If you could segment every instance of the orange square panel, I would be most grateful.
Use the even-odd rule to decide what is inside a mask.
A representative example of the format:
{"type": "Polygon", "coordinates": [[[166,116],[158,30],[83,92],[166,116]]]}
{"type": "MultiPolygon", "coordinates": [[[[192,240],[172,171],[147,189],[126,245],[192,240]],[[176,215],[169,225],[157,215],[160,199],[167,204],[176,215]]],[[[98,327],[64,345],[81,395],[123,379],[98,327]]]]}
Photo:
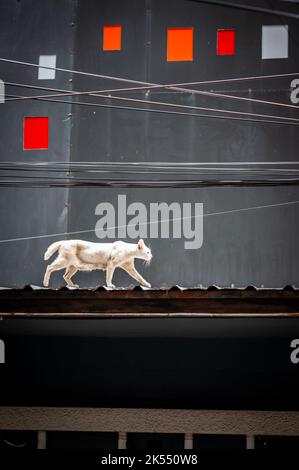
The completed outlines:
{"type": "Polygon", "coordinates": [[[193,28],[168,28],[167,35],[167,61],[193,61],[193,28]]]}
{"type": "Polygon", "coordinates": [[[103,33],[103,50],[106,51],[112,51],[121,50],[121,41],[122,27],[119,25],[116,25],[112,26],[104,26],[103,33]]]}

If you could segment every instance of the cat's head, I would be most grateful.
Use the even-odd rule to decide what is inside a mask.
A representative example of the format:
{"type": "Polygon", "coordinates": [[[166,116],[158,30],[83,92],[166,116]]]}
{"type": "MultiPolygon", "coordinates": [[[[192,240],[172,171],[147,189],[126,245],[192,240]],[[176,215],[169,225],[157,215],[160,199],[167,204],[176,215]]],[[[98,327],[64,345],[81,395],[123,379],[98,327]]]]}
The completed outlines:
{"type": "Polygon", "coordinates": [[[146,246],[143,240],[144,239],[140,239],[137,244],[137,247],[138,257],[147,261],[151,261],[152,257],[152,254],[150,248],[146,246]]]}

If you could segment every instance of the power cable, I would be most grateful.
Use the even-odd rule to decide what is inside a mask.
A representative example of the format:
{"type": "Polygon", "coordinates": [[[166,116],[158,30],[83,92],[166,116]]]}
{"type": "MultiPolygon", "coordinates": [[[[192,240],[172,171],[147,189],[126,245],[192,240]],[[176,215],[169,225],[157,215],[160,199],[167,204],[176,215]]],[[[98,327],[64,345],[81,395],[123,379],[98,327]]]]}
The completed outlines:
{"type": "Polygon", "coordinates": [[[263,13],[271,15],[279,16],[283,16],[295,19],[299,19],[299,14],[291,12],[287,12],[283,10],[270,9],[262,7],[258,7],[253,5],[243,4],[237,4],[233,2],[216,0],[190,0],[198,3],[203,3],[211,5],[215,5],[223,7],[227,7],[235,9],[240,9],[254,12],[259,13],[263,13]]]}
{"type": "MultiPolygon", "coordinates": [[[[133,83],[148,86],[157,86],[157,84],[121,78],[120,77],[110,76],[79,71],[47,66],[43,67],[43,68],[77,74],[82,75],[92,76],[111,80],[122,81],[128,83],[133,83]]],[[[208,111],[228,113],[246,115],[253,115],[266,118],[271,117],[268,115],[258,115],[254,113],[244,113],[235,111],[216,109],[212,108],[198,107],[189,107],[189,108],[208,111]]],[[[156,102],[148,100],[139,100],[131,98],[119,97],[111,96],[110,94],[109,99],[116,99],[136,102],[140,102],[144,101],[148,104],[152,104],[168,106],[176,106],[175,104],[171,103],[156,102]]],[[[26,62],[11,60],[11,59],[0,58],[0,61],[29,66],[41,68],[39,64],[30,63],[26,62]]],[[[182,91],[190,93],[190,89],[184,89],[180,87],[167,86],[167,88],[177,91],[182,91]]],[[[295,118],[280,117],[276,116],[272,116],[272,118],[275,119],[287,119],[294,120],[295,118]]],[[[89,93],[90,96],[96,96],[102,98],[106,98],[108,97],[99,94],[89,93]]],[[[247,99],[244,97],[235,97],[235,99],[247,99]]],[[[188,105],[177,105],[177,107],[185,107],[188,105]]],[[[61,90],[64,92],[71,94],[68,90],[61,90]]],[[[75,93],[86,93],[84,92],[72,92],[75,93]]],[[[222,94],[223,98],[228,95],[222,94]]],[[[195,92],[201,93],[198,89],[195,92]]],[[[209,94],[212,92],[203,92],[209,94]]]]}
{"type": "MultiPolygon", "coordinates": [[[[163,114],[175,115],[179,115],[193,117],[207,118],[239,121],[260,123],[275,124],[290,125],[299,126],[299,120],[294,118],[280,118],[286,120],[282,121],[279,121],[280,117],[275,117],[275,119],[258,119],[242,118],[231,116],[222,116],[218,115],[197,113],[172,111],[146,108],[129,106],[121,106],[106,104],[102,104],[85,102],[65,100],[52,99],[40,98],[35,99],[41,101],[52,102],[66,104],[70,105],[89,106],[101,108],[113,109],[128,110],[145,112],[163,114]]],[[[28,87],[28,85],[12,84],[10,85],[13,86],[28,87]]],[[[181,105],[171,105],[174,107],[181,107],[181,105]]],[[[145,101],[146,104],[151,104],[149,101],[145,101]]],[[[109,96],[104,98],[109,99],[109,96]]],[[[10,96],[16,96],[14,95],[7,95],[10,96]]],[[[231,111],[226,111],[229,113],[231,111]]]]}

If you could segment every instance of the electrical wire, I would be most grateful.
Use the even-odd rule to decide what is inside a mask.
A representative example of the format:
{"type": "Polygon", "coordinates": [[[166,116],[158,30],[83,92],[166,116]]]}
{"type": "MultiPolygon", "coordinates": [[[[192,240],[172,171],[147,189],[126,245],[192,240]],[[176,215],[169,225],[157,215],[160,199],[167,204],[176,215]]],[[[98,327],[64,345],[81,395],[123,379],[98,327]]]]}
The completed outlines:
{"type": "Polygon", "coordinates": [[[245,182],[241,181],[179,181],[161,181],[154,184],[150,182],[137,181],[128,182],[109,180],[109,182],[73,181],[38,181],[16,180],[0,181],[0,187],[13,188],[80,188],[114,188],[157,189],[191,189],[209,187],[261,187],[270,186],[272,187],[299,186],[299,179],[294,180],[280,180],[270,181],[250,180],[245,182]]]}
{"type": "MultiPolygon", "coordinates": [[[[0,186],[14,185],[36,185],[46,187],[50,184],[52,186],[91,186],[89,185],[116,187],[152,187],[148,185],[155,187],[199,187],[209,185],[268,185],[273,185],[298,184],[298,179],[288,179],[237,181],[198,181],[140,181],[104,180],[69,178],[44,179],[35,178],[40,181],[35,181],[29,175],[27,182],[25,176],[21,179],[17,180],[0,181],[0,186]]],[[[298,108],[288,104],[245,98],[205,91],[185,89],[176,86],[152,84],[135,80],[124,79],[119,77],[115,77],[59,68],[49,67],[44,68],[70,73],[101,78],[129,83],[142,84],[138,89],[165,88],[187,93],[196,93],[235,99],[242,99],[248,101],[255,101],[259,103],[298,108]]],[[[86,94],[90,96],[95,96],[106,99],[111,99],[122,100],[161,106],[170,106],[191,109],[246,115],[266,118],[288,120],[293,122],[288,124],[294,124],[299,121],[294,118],[283,117],[218,109],[201,107],[197,107],[164,102],[95,94],[88,92],[69,92],[66,90],[60,90],[68,96],[74,96],[77,94],[86,94]]],[[[168,111],[106,105],[101,105],[93,103],[85,103],[46,99],[45,95],[38,97],[16,97],[23,100],[27,99],[38,99],[51,102],[55,102],[122,109],[133,109],[133,110],[185,115],[191,116],[234,119],[248,121],[254,121],[252,120],[221,116],[206,115],[172,112],[168,111]]],[[[298,75],[299,73],[292,73],[290,74],[280,74],[270,76],[248,77],[229,79],[225,79],[195,82],[189,82],[189,85],[226,82],[264,78],[275,78],[289,76],[298,75]]],[[[0,61],[29,66],[40,67],[40,65],[26,62],[16,61],[8,59],[0,58],[0,61]]],[[[272,121],[263,121],[259,119],[253,122],[266,122],[282,124],[286,124],[285,122],[272,121]]],[[[116,91],[129,91],[129,87],[125,89],[113,89],[116,91]]],[[[9,84],[13,86],[27,87],[21,84],[9,84]]],[[[102,93],[108,91],[103,89],[102,93]]]]}
{"type": "MultiPolygon", "coordinates": [[[[191,89],[188,89],[171,85],[154,85],[152,86],[135,88],[135,90],[145,89],[146,90],[152,90],[154,88],[160,88],[173,90],[177,91],[179,90],[184,93],[189,93],[192,95],[198,95],[214,97],[218,97],[222,98],[256,103],[293,109],[299,110],[298,105],[282,103],[274,101],[265,100],[250,98],[227,94],[215,92],[191,89]]],[[[72,97],[77,96],[96,96],[103,97],[102,93],[110,93],[116,91],[123,91],[134,90],[134,88],[124,88],[126,89],[109,89],[86,91],[73,91],[61,90],[58,94],[42,95],[34,95],[22,97],[12,98],[5,101],[22,101],[34,99],[45,98],[65,97],[68,96],[72,97]]],[[[107,95],[107,99],[111,97],[111,95],[107,95]]],[[[114,99],[118,99],[115,96],[114,99]]]]}
{"type": "MultiPolygon", "coordinates": [[[[102,79],[122,82],[132,84],[132,83],[142,85],[142,87],[135,88],[135,89],[159,88],[163,88],[164,85],[155,84],[121,77],[117,77],[108,75],[92,73],[69,69],[53,67],[52,66],[40,65],[35,63],[27,62],[4,58],[0,58],[0,62],[13,63],[11,64],[21,65],[40,68],[46,69],[73,74],[85,76],[89,76],[102,79]]],[[[255,76],[241,77],[222,79],[210,80],[191,82],[187,82],[176,84],[167,85],[167,86],[196,85],[227,82],[237,81],[252,80],[271,78],[281,78],[289,76],[299,75],[299,72],[289,72],[291,73],[273,74],[255,76]]],[[[119,91],[124,91],[127,89],[119,89],[119,91]]]]}
{"type": "Polygon", "coordinates": [[[211,164],[205,162],[201,164],[183,163],[172,164],[168,162],[134,162],[42,162],[38,163],[6,162],[0,162],[0,186],[21,187],[116,187],[153,188],[157,187],[164,188],[222,186],[272,186],[299,185],[299,162],[265,162],[240,164],[233,162],[227,162],[223,164],[215,162],[211,164]],[[146,179],[137,180],[132,176],[137,174],[146,175],[146,179]],[[55,173],[60,175],[43,176],[45,172],[48,174],[55,173]],[[121,174],[123,178],[115,178],[115,174],[121,174]],[[109,178],[101,176],[109,173],[109,178]],[[63,172],[67,176],[60,177],[63,172]],[[88,174],[82,178],[81,174],[88,174]],[[158,179],[151,179],[157,175],[158,179]]]}
{"type": "Polygon", "coordinates": [[[20,444],[16,444],[12,442],[7,440],[8,439],[1,438],[1,440],[6,446],[16,448],[23,448],[27,446],[29,444],[26,442],[20,444]]]}
{"type": "Polygon", "coordinates": [[[171,174],[184,175],[201,175],[205,176],[225,174],[242,175],[252,174],[256,176],[270,175],[287,176],[293,177],[295,174],[299,175],[299,168],[253,168],[210,166],[196,166],[191,165],[173,166],[169,163],[162,166],[156,165],[139,166],[127,164],[118,166],[117,162],[113,165],[99,163],[86,165],[78,164],[71,162],[63,164],[57,164],[49,162],[47,164],[31,163],[9,162],[2,162],[0,165],[0,171],[10,172],[65,173],[90,173],[93,175],[105,173],[136,174],[167,175],[171,174]]]}
{"type": "MultiPolygon", "coordinates": [[[[249,115],[257,117],[263,117],[275,119],[296,120],[296,118],[291,118],[282,116],[268,115],[253,113],[249,113],[238,111],[220,109],[177,104],[173,103],[138,99],[135,98],[121,97],[110,95],[105,95],[99,94],[99,91],[84,91],[82,92],[52,89],[54,91],[59,91],[59,94],[25,96],[7,99],[6,102],[30,100],[35,99],[45,99],[64,96],[71,97],[85,95],[96,97],[104,99],[109,99],[157,105],[162,106],[166,106],[201,110],[234,114],[245,115],[249,115]]],[[[181,87],[180,91],[196,94],[239,100],[248,102],[252,102],[289,108],[299,109],[297,105],[276,102],[251,98],[235,96],[205,91],[182,89],[181,87]]],[[[6,82],[6,85],[13,86],[22,86],[22,84],[15,84],[10,82],[6,82]]]]}
{"type": "MultiPolygon", "coordinates": [[[[159,102],[155,101],[145,100],[141,100],[130,98],[120,97],[109,95],[109,99],[123,100],[127,101],[136,102],[144,102],[147,104],[152,104],[156,105],[182,107],[191,109],[195,109],[205,111],[209,111],[226,113],[244,115],[267,118],[277,119],[292,120],[297,120],[294,118],[283,117],[251,113],[247,113],[235,111],[211,108],[202,107],[198,107],[183,105],[176,105],[172,103],[159,102]]],[[[45,66],[44,68],[53,70],[69,72],[70,73],[80,74],[91,76],[95,76],[99,78],[126,82],[127,83],[133,83],[143,85],[154,86],[158,85],[152,83],[126,79],[118,77],[98,74],[93,74],[86,72],[77,71],[75,70],[71,71],[68,69],[64,69],[55,67],[45,66]]],[[[35,64],[31,63],[12,60],[10,59],[0,58],[0,61],[2,61],[22,65],[37,67],[40,68],[39,64],[35,64]]],[[[179,87],[172,87],[168,86],[167,88],[177,91],[184,91],[189,93],[191,91],[188,89],[183,89],[179,87]]],[[[101,95],[97,93],[89,93],[90,96],[94,96],[107,99],[106,95],[101,95]]],[[[235,97],[235,99],[246,99],[243,97],[235,97]]],[[[61,90],[64,92],[71,94],[68,90],[61,90]]],[[[228,95],[223,94],[223,98],[228,95]]],[[[83,93],[81,92],[72,92],[75,93],[83,93]]],[[[198,89],[197,91],[199,94],[200,92],[198,89]]],[[[210,92],[203,92],[206,93],[212,93],[210,92]]]]}
{"type": "Polygon", "coordinates": [[[299,19],[299,15],[295,13],[291,12],[287,12],[283,10],[276,10],[245,4],[237,4],[233,2],[216,0],[190,0],[197,3],[202,3],[224,7],[234,8],[235,9],[239,9],[261,13],[278,16],[283,16],[295,19],[299,19]]]}
{"type": "MultiPolygon", "coordinates": [[[[130,184],[128,185],[135,184],[141,185],[145,184],[148,185],[148,182],[140,182],[136,183],[136,182],[125,183],[122,181],[112,181],[106,182],[100,181],[102,182],[94,181],[68,181],[61,184],[75,185],[77,186],[83,184],[83,185],[88,184],[96,185],[101,184],[115,185],[124,184],[130,184]]],[[[245,183],[243,182],[238,182],[234,181],[234,182],[229,181],[215,182],[192,182],[189,181],[186,183],[179,182],[179,184],[186,184],[190,185],[195,184],[232,184],[245,183]]],[[[156,104],[165,106],[169,106],[181,107],[182,105],[171,104],[173,103],[152,102],[148,100],[133,100],[136,102],[150,104],[156,104]]],[[[297,180],[289,180],[285,181],[285,180],[275,181],[275,184],[297,184],[297,180]]],[[[269,182],[269,181],[264,182],[258,181],[254,181],[248,182],[247,180],[246,184],[274,184],[274,181],[269,182]]],[[[262,117],[268,117],[276,119],[280,119],[279,117],[275,116],[259,115],[255,116],[262,117]]],[[[209,111],[212,110],[217,112],[221,111],[222,112],[226,110],[220,110],[208,108],[202,108],[209,111]]],[[[198,107],[191,107],[183,105],[183,107],[190,109],[203,109],[198,107]]],[[[154,184],[163,185],[166,183],[162,181],[159,181],[154,184]]],[[[56,185],[62,183],[55,181],[54,183],[52,180],[51,185],[56,185]]],[[[26,184],[26,181],[18,181],[17,184],[26,184]]],[[[100,97],[107,99],[112,98],[105,95],[100,97]]],[[[101,106],[92,103],[84,103],[86,105],[92,105],[101,106]]],[[[204,117],[221,117],[219,116],[205,115],[204,117]]],[[[284,119],[289,119],[296,122],[298,120],[291,118],[281,118],[284,119]]],[[[62,100],[46,100],[49,101],[62,102],[62,100]]],[[[176,182],[171,182],[172,186],[178,184],[177,180],[176,182]]],[[[10,84],[13,85],[23,86],[22,84],[10,84]]],[[[183,113],[190,116],[192,113],[183,113]]],[[[135,110],[143,110],[140,108],[135,108],[135,110]]],[[[7,185],[8,181],[1,183],[7,185]]],[[[230,113],[234,113],[234,111],[226,111],[230,113]]],[[[116,99],[119,99],[120,97],[112,97],[116,99]]],[[[156,110],[146,110],[147,111],[158,111],[156,110]]],[[[74,104],[80,104],[78,102],[74,102],[74,104]]],[[[167,180],[167,185],[171,184],[167,180]]],[[[45,100],[42,96],[40,99],[45,100]]],[[[114,79],[119,80],[115,76],[114,79]]],[[[35,99],[32,96],[31,99],[35,99]]],[[[67,103],[71,103],[68,100],[67,103]]],[[[113,107],[110,104],[109,107],[113,107]]],[[[120,108],[118,105],[116,108],[120,108]]],[[[132,110],[132,107],[128,108],[132,110]]],[[[258,120],[259,123],[262,120],[258,120]]],[[[120,98],[123,99],[128,99],[126,98],[120,98]]],[[[242,113],[237,113],[238,114],[244,114],[242,113]]],[[[186,90],[189,92],[191,90],[186,90]]],[[[272,123],[274,121],[269,121],[272,123]]],[[[199,116],[197,113],[196,116],[199,116]]],[[[222,118],[225,116],[221,116],[222,118]]],[[[37,64],[34,65],[38,66],[37,64]]],[[[29,87],[33,88],[32,86],[29,87]]],[[[152,85],[155,86],[157,85],[152,85]]],[[[177,114],[179,113],[174,113],[177,114]]]]}
{"type": "Polygon", "coordinates": [[[288,77],[296,75],[299,75],[299,72],[292,72],[290,73],[274,74],[266,75],[252,76],[244,77],[240,77],[223,79],[207,80],[204,81],[190,82],[180,85],[188,85],[186,86],[195,85],[222,83],[241,81],[246,81],[263,79],[282,78],[288,77]]]}
{"type": "MultiPolygon", "coordinates": [[[[237,213],[248,212],[248,211],[264,209],[275,208],[283,206],[291,206],[299,203],[299,201],[288,201],[280,203],[270,204],[255,206],[239,208],[216,212],[203,213],[200,217],[207,217],[224,215],[237,213]]],[[[47,234],[32,236],[14,238],[6,239],[0,239],[0,243],[14,242],[19,241],[23,241],[64,236],[75,235],[86,233],[95,233],[95,228],[92,229],[75,231],[58,233],[47,234]]],[[[160,220],[161,223],[166,222],[173,222],[176,220],[180,220],[182,221],[187,220],[194,219],[199,217],[198,215],[193,215],[191,216],[185,216],[178,218],[169,218],[160,220]]],[[[140,222],[139,226],[145,226],[157,223],[156,219],[155,221],[140,222]]],[[[110,230],[114,230],[128,227],[125,225],[118,225],[116,226],[109,227],[110,230]]]]}
{"type": "MultiPolygon", "coordinates": [[[[242,118],[231,116],[219,116],[211,114],[193,113],[187,113],[175,111],[169,111],[156,109],[138,108],[131,106],[115,106],[108,104],[106,105],[102,104],[77,101],[60,100],[44,98],[36,98],[37,101],[44,101],[58,103],[79,105],[80,106],[91,106],[101,108],[118,109],[166,114],[170,114],[194,117],[221,119],[228,119],[237,121],[256,122],[260,122],[270,124],[299,125],[299,119],[295,118],[281,117],[269,115],[269,119],[262,119],[242,118]]],[[[212,108],[205,108],[193,106],[191,107],[187,105],[178,105],[170,103],[166,103],[141,100],[135,100],[126,98],[127,101],[138,101],[139,103],[163,105],[178,108],[201,110],[201,109],[212,110],[212,108]]],[[[267,115],[248,113],[244,113],[236,111],[227,111],[221,111],[221,112],[245,115],[260,117],[258,116],[263,116],[267,117],[267,115]]],[[[104,98],[109,100],[111,98],[105,96],[104,98]]],[[[21,84],[11,86],[22,86],[21,84]]],[[[7,95],[11,97],[16,95],[7,95]]],[[[220,111],[216,109],[215,111],[220,111]]]]}
{"type": "Polygon", "coordinates": [[[63,169],[64,165],[67,169],[70,166],[76,168],[90,168],[95,170],[100,167],[113,167],[117,166],[124,167],[124,166],[133,168],[140,167],[144,167],[146,171],[150,168],[163,168],[167,169],[172,168],[181,170],[186,167],[199,168],[205,165],[213,167],[218,166],[217,169],[229,166],[242,167],[246,166],[250,167],[255,166],[266,166],[273,165],[271,166],[292,165],[299,165],[299,161],[256,161],[238,162],[234,161],[218,162],[153,162],[131,161],[126,162],[104,161],[82,161],[66,162],[56,161],[50,162],[46,161],[40,162],[18,162],[20,161],[13,162],[7,161],[9,162],[0,162],[0,169],[9,166],[13,167],[36,168],[48,169],[48,167],[55,166],[63,169]]]}
{"type": "Polygon", "coordinates": [[[199,188],[204,187],[227,186],[249,187],[256,186],[280,186],[299,185],[299,178],[286,178],[278,177],[270,179],[216,179],[201,179],[185,180],[181,179],[169,180],[139,180],[133,179],[91,178],[55,177],[43,177],[25,176],[19,177],[3,176],[0,179],[0,187],[15,187],[45,188],[58,187],[62,188],[71,187],[93,187],[116,188],[199,188]]]}
{"type": "MultiPolygon", "coordinates": [[[[231,116],[222,116],[218,115],[197,113],[173,111],[166,110],[152,109],[139,107],[127,106],[120,106],[108,104],[102,104],[85,102],[65,100],[51,99],[41,98],[37,98],[38,101],[42,101],[59,103],[71,105],[88,106],[99,108],[113,109],[128,110],[143,112],[163,114],[176,115],[194,117],[217,119],[250,122],[271,124],[275,124],[297,126],[299,125],[299,121],[294,118],[295,122],[282,121],[277,120],[265,119],[261,119],[243,118],[231,116]]],[[[11,84],[14,86],[27,87],[28,85],[23,86],[19,84],[11,84]]],[[[293,118],[281,118],[284,119],[293,119],[293,118]]],[[[146,101],[146,104],[150,104],[150,103],[146,101]]],[[[10,96],[16,96],[14,95],[7,95],[10,96]]]]}

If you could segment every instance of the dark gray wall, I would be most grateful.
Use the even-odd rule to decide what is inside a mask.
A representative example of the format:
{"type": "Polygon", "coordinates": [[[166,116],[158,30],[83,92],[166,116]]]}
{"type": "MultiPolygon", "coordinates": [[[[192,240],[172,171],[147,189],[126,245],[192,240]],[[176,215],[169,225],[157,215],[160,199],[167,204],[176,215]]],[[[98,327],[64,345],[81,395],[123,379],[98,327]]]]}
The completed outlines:
{"type": "MultiPolygon", "coordinates": [[[[67,68],[152,82],[167,83],[293,72],[298,68],[298,28],[295,20],[179,0],[171,2],[151,0],[72,1],[46,2],[41,6],[32,1],[19,2],[1,2],[1,56],[18,58],[34,62],[40,53],[57,53],[58,66],[67,68]],[[166,63],[166,31],[170,26],[195,26],[194,63],[166,63]],[[261,27],[265,24],[289,24],[289,59],[261,60],[261,27]],[[102,27],[107,24],[121,24],[123,28],[123,49],[119,52],[102,52],[102,27]],[[233,56],[216,56],[216,31],[221,28],[236,28],[237,53],[233,56]]],[[[105,201],[116,204],[118,194],[126,194],[128,202],[202,202],[204,206],[204,243],[200,250],[184,250],[184,239],[149,239],[155,258],[149,268],[139,268],[153,287],[216,285],[282,287],[288,284],[298,285],[299,273],[298,261],[299,251],[298,245],[299,225],[297,221],[299,190],[295,188],[254,188],[164,189],[83,189],[1,190],[1,239],[43,234],[71,232],[69,237],[97,241],[94,230],[97,219],[94,212],[97,204],[105,201]],[[78,231],[87,231],[79,235],[71,234],[78,231]]],[[[17,161],[21,159],[45,161],[99,162],[213,162],[296,161],[299,133],[291,126],[226,121],[101,108],[72,106],[72,118],[66,121],[70,108],[66,105],[29,102],[25,104],[0,106],[0,118],[4,136],[0,143],[2,161],[17,161]],[[46,113],[55,122],[51,128],[49,152],[22,152],[18,127],[29,110],[31,114],[46,113]]],[[[1,244],[0,285],[41,284],[45,265],[42,259],[44,250],[52,242],[65,236],[58,236],[1,244]]],[[[296,110],[279,110],[263,105],[180,94],[160,90],[150,92],[149,99],[198,106],[218,107],[267,114],[275,113],[295,118],[296,110]]],[[[290,102],[290,78],[250,83],[252,98],[290,102]]],[[[36,71],[26,67],[21,77],[22,68],[0,64],[1,78],[37,84],[36,71]]],[[[73,75],[73,90],[96,90],[122,85],[118,83],[73,75]]],[[[103,273],[77,273],[76,278],[82,287],[104,284],[103,273]]],[[[240,83],[212,86],[205,89],[230,90],[241,96],[248,96],[248,83],[240,83]]],[[[68,74],[57,74],[56,80],[49,81],[49,86],[65,88],[70,87],[68,74]]],[[[115,285],[128,286],[132,281],[125,273],[115,272],[115,285]]],[[[61,272],[52,276],[51,286],[63,285],[61,272]]],[[[145,91],[127,94],[144,100],[145,91]]],[[[117,104],[109,99],[98,103],[117,104]]],[[[85,98],[90,102],[97,102],[97,98],[85,98]]]]}
{"type": "MultiPolygon", "coordinates": [[[[68,201],[68,193],[66,189],[51,190],[45,189],[6,189],[0,188],[0,239],[34,237],[28,240],[0,243],[0,263],[1,269],[0,286],[22,286],[28,283],[41,285],[44,267],[43,256],[44,248],[53,240],[36,236],[67,231],[67,213],[65,205],[68,201]]],[[[46,0],[40,3],[33,0],[0,0],[0,57],[36,63],[40,54],[57,54],[57,67],[72,68],[72,55],[73,41],[72,36],[73,0],[46,0]]],[[[16,162],[65,162],[69,160],[70,131],[70,122],[68,116],[71,110],[70,105],[33,101],[27,101],[0,105],[0,122],[1,130],[0,149],[1,161],[16,162]],[[27,116],[49,116],[49,150],[23,150],[23,119],[27,116]]],[[[69,75],[56,72],[55,80],[38,80],[38,69],[19,65],[0,63],[0,78],[5,81],[39,86],[70,89],[69,75]]],[[[23,96],[40,95],[42,91],[24,89],[6,86],[6,93],[23,96]]]]}
{"type": "MultiPolygon", "coordinates": [[[[290,72],[296,70],[298,59],[298,45],[293,39],[297,35],[295,21],[286,20],[290,30],[289,59],[261,60],[261,28],[263,24],[280,24],[280,18],[179,0],[171,2],[130,0],[125,2],[113,1],[102,4],[96,1],[80,2],[76,30],[76,51],[74,63],[77,69],[157,83],[172,83],[290,72]],[[166,27],[195,26],[194,62],[166,62],[166,27]],[[99,43],[101,30],[104,24],[123,24],[124,50],[120,53],[99,51],[100,47],[89,47],[99,43]],[[216,56],[216,32],[217,28],[235,28],[237,48],[236,56],[216,56]]],[[[249,284],[279,287],[289,284],[298,284],[299,275],[298,260],[299,253],[298,244],[299,226],[297,220],[298,208],[296,204],[249,210],[242,209],[279,204],[299,199],[298,188],[212,188],[208,189],[153,190],[73,189],[70,193],[70,231],[92,230],[98,217],[93,213],[98,202],[111,202],[117,207],[117,194],[126,194],[128,203],[141,201],[148,206],[150,202],[202,202],[204,206],[204,243],[200,250],[185,250],[182,239],[148,239],[155,257],[150,267],[141,271],[154,287],[178,285],[193,286],[216,284],[220,286],[245,286],[249,284]]],[[[72,146],[71,161],[144,162],[240,162],[296,160],[299,140],[295,128],[257,123],[248,123],[105,109],[82,108],[77,106],[73,110],[72,146]]],[[[281,113],[271,107],[189,95],[160,90],[151,90],[149,99],[196,106],[219,107],[257,113],[281,113]]],[[[251,96],[260,99],[290,102],[289,79],[271,81],[214,85],[205,89],[233,89],[234,94],[248,96],[247,87],[254,89],[251,96]]],[[[103,273],[82,273],[77,275],[80,285],[89,286],[104,283],[103,273]]],[[[119,270],[115,275],[115,284],[128,286],[132,279],[119,270]]],[[[83,89],[86,79],[76,76],[74,80],[74,89],[83,89]]],[[[96,89],[113,85],[99,81],[91,82],[96,89]]],[[[146,90],[128,96],[146,99],[146,90]]],[[[91,232],[85,234],[86,239],[97,241],[96,235],[91,232]]],[[[295,111],[284,110],[284,115],[295,116],[295,111]]]]}

